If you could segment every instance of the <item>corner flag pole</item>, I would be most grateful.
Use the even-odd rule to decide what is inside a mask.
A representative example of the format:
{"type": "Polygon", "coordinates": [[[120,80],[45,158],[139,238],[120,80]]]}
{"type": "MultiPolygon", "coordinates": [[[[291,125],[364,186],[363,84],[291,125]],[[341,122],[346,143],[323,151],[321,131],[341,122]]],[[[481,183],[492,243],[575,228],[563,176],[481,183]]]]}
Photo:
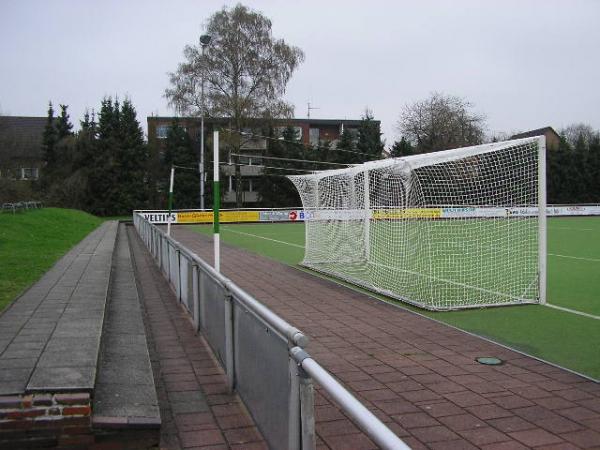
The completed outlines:
{"type": "Polygon", "coordinates": [[[171,215],[173,199],[174,176],[175,171],[175,167],[173,166],[171,167],[170,178],[169,192],[168,201],[168,206],[167,229],[167,235],[170,236],[171,222],[171,215]]]}
{"type": "Polygon", "coordinates": [[[219,131],[213,131],[213,147],[214,151],[213,162],[213,227],[214,253],[214,267],[217,272],[220,272],[220,245],[219,222],[220,196],[219,162],[219,131]]]}

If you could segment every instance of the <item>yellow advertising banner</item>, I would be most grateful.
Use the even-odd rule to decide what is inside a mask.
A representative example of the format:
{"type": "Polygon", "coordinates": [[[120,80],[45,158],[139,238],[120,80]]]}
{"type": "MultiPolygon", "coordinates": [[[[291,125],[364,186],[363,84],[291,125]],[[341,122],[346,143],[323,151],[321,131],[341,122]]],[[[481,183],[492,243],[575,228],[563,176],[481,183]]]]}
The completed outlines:
{"type": "Polygon", "coordinates": [[[442,208],[408,208],[404,209],[376,210],[373,211],[372,219],[381,220],[408,219],[436,219],[441,217],[442,213],[442,208]]]}
{"type": "MultiPolygon", "coordinates": [[[[257,222],[260,220],[258,211],[221,211],[219,215],[219,219],[221,223],[234,222],[257,222]]],[[[213,215],[212,211],[190,211],[186,212],[177,212],[177,223],[213,223],[213,215]]]]}

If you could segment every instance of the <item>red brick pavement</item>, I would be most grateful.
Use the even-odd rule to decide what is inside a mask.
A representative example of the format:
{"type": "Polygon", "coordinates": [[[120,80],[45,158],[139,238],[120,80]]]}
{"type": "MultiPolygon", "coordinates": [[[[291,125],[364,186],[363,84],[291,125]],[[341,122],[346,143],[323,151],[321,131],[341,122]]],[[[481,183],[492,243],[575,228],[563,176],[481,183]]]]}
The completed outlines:
{"type": "MultiPolygon", "coordinates": [[[[491,450],[532,448],[547,449],[600,448],[600,385],[568,372],[517,353],[325,280],[240,249],[222,246],[222,273],[311,337],[308,352],[335,376],[409,445],[415,449],[480,449],[491,450]],[[476,356],[497,356],[506,363],[495,367],[479,365],[473,361],[476,356]]],[[[335,406],[319,388],[315,400],[319,449],[369,449],[375,446],[335,406]]],[[[212,262],[212,247],[210,239],[182,227],[173,227],[174,237],[208,261],[212,262]]]]}
{"type": "Polygon", "coordinates": [[[150,350],[162,421],[161,434],[161,449],[167,450],[186,449],[225,450],[267,450],[266,444],[237,396],[228,394],[224,372],[213,358],[210,350],[204,340],[197,336],[187,315],[179,305],[172,291],[132,227],[128,227],[128,235],[134,263],[139,294],[143,304],[150,350]]]}

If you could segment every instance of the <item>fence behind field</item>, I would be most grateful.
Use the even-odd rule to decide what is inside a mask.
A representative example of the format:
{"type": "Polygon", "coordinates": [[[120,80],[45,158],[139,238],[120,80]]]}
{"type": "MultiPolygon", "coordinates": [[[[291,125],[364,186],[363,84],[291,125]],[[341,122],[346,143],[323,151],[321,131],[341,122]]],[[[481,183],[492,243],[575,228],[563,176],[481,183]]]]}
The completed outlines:
{"type": "Polygon", "coordinates": [[[315,442],[313,390],[312,379],[316,380],[322,387],[374,442],[384,449],[408,449],[406,445],[303,350],[308,340],[301,332],[214,269],[203,260],[138,213],[133,213],[134,225],[163,273],[169,281],[182,305],[187,311],[197,331],[201,331],[227,374],[229,388],[236,391],[250,412],[270,447],[278,449],[315,449],[315,442]]]}
{"type": "Polygon", "coordinates": [[[40,201],[24,201],[26,202],[7,203],[3,203],[0,212],[5,213],[11,213],[15,214],[15,213],[24,211],[32,209],[38,209],[43,207],[43,203],[40,201]]]}

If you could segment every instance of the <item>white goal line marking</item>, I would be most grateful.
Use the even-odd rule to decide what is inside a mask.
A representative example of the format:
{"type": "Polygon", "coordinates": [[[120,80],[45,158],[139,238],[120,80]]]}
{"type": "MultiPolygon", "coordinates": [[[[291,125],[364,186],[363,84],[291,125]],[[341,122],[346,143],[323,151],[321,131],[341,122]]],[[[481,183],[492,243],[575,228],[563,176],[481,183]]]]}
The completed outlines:
{"type": "Polygon", "coordinates": [[[234,230],[228,227],[222,227],[222,229],[226,230],[229,232],[247,236],[254,237],[278,243],[295,247],[304,249],[305,247],[301,245],[291,243],[262,236],[250,233],[243,232],[236,230],[234,230]]]}
{"type": "Polygon", "coordinates": [[[550,253],[548,253],[549,256],[553,256],[558,257],[572,259],[587,261],[594,262],[600,262],[600,259],[592,258],[580,257],[565,255],[550,253]]]}
{"type": "Polygon", "coordinates": [[[555,309],[579,315],[593,319],[598,320],[600,320],[600,316],[598,316],[591,314],[572,309],[559,306],[552,304],[547,303],[543,306],[546,306],[555,309]]]}
{"type": "MultiPolygon", "coordinates": [[[[282,244],[304,249],[305,247],[301,245],[279,240],[274,239],[250,233],[243,232],[226,227],[222,227],[222,229],[238,234],[262,239],[282,244]]],[[[579,315],[597,320],[600,320],[600,316],[597,316],[583,312],[550,304],[545,304],[545,306],[566,312],[579,315]]],[[[476,289],[487,293],[500,294],[496,292],[484,289],[466,285],[463,286],[476,289]]],[[[424,276],[432,278],[436,278],[429,276],[398,268],[394,270],[399,270],[416,274],[414,275],[424,276]]],[[[579,259],[587,259],[585,258],[571,257],[560,255],[551,254],[551,255],[579,259]]],[[[456,283],[449,280],[442,280],[450,283],[462,285],[462,283],[456,283]]],[[[374,265],[382,265],[380,264],[374,263],[374,265]]],[[[595,261],[600,261],[600,260],[592,260],[595,261]]]]}
{"type": "Polygon", "coordinates": [[[553,229],[569,230],[574,231],[598,231],[595,229],[583,228],[563,227],[559,226],[555,226],[549,225],[548,228],[553,229]]]}

